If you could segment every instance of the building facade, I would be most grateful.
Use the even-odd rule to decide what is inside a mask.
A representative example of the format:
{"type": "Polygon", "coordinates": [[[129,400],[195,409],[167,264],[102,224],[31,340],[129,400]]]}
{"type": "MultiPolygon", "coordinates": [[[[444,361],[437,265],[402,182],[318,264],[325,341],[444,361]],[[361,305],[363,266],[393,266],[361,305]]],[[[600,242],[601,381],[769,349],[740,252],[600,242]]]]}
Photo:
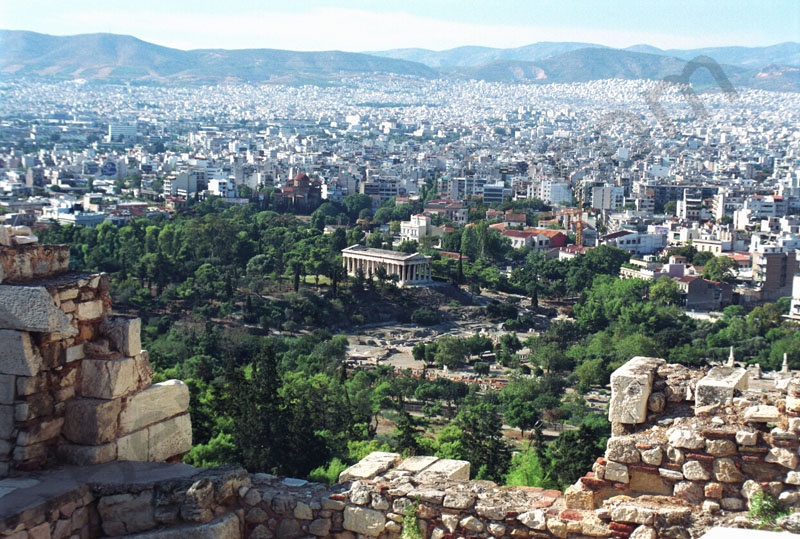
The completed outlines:
{"type": "Polygon", "coordinates": [[[412,254],[365,247],[359,244],[342,249],[343,265],[349,275],[355,276],[360,269],[367,278],[373,278],[380,268],[384,268],[388,277],[397,276],[397,282],[399,286],[416,285],[423,285],[432,282],[430,258],[418,253],[412,254]]]}

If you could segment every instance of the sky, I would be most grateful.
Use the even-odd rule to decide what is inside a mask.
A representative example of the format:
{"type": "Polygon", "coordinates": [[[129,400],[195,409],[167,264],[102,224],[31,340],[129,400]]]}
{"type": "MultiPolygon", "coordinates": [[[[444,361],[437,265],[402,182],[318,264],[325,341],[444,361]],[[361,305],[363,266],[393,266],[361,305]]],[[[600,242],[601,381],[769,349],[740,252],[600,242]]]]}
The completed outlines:
{"type": "Polygon", "coordinates": [[[375,51],[411,47],[440,50],[467,45],[515,47],[543,41],[576,41],[618,47],[647,44],[666,49],[720,46],[760,46],[800,40],[800,0],[341,0],[238,0],[231,2],[211,0],[0,0],[0,28],[63,35],[100,32],[131,35],[150,42],[179,49],[216,48],[230,49],[265,48],[312,50],[375,51]]]}

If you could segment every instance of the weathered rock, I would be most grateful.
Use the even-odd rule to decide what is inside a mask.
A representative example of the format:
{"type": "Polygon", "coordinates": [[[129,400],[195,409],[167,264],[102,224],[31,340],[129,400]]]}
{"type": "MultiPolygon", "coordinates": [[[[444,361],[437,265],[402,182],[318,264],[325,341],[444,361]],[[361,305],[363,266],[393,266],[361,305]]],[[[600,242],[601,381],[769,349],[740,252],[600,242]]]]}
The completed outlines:
{"type": "Polygon", "coordinates": [[[772,447],[764,460],[769,463],[775,463],[794,471],[798,466],[798,454],[786,448],[776,447],[772,447]]]}
{"type": "Polygon", "coordinates": [[[723,509],[730,511],[742,511],[744,508],[744,503],[742,499],[736,498],[728,497],[721,500],[721,505],[723,509]]]}
{"type": "Polygon", "coordinates": [[[342,472],[339,477],[339,483],[364,479],[372,479],[379,474],[385,472],[391,468],[401,460],[401,456],[396,453],[378,452],[374,452],[369,455],[354,465],[342,472]]]}
{"type": "Polygon", "coordinates": [[[706,481],[710,479],[710,473],[697,461],[693,460],[689,460],[682,466],[682,471],[685,478],[690,481],[706,481]]]}
{"type": "Polygon", "coordinates": [[[349,506],[344,511],[344,515],[343,528],[347,530],[365,535],[376,537],[382,532],[386,521],[384,514],[381,512],[366,508],[349,506]]]}
{"type": "Polygon", "coordinates": [[[724,439],[720,439],[716,440],[706,440],[706,452],[711,455],[721,457],[733,455],[737,452],[736,444],[733,441],[724,439]]]}
{"type": "Polygon", "coordinates": [[[657,534],[655,529],[651,527],[645,526],[639,526],[633,531],[629,537],[629,539],[657,539],[657,534]]]}
{"type": "Polygon", "coordinates": [[[742,368],[726,367],[720,367],[718,366],[711,369],[706,376],[699,381],[696,386],[695,397],[695,407],[701,407],[719,403],[723,404],[727,401],[732,399],[736,390],[746,390],[749,386],[749,376],[746,370],[742,368]]]}
{"type": "Polygon", "coordinates": [[[109,316],[103,322],[101,326],[101,330],[111,341],[115,349],[124,355],[130,357],[138,355],[141,351],[141,342],[140,338],[141,328],[141,321],[139,318],[118,316],[109,316]]]}
{"type": "Polygon", "coordinates": [[[177,415],[183,414],[188,410],[189,402],[189,390],[186,384],[178,380],[171,380],[153,385],[143,391],[128,398],[126,406],[120,416],[120,428],[122,433],[129,433],[177,415]]]}
{"type": "Polygon", "coordinates": [[[626,465],[610,461],[606,464],[605,479],[609,481],[613,481],[623,483],[629,483],[629,477],[628,468],[626,465]]]}
{"type": "Polygon", "coordinates": [[[756,445],[758,436],[757,432],[743,431],[737,431],[736,436],[736,443],[742,446],[746,446],[747,447],[756,445]]]}
{"type": "Polygon", "coordinates": [[[469,480],[470,470],[470,465],[469,461],[449,459],[439,459],[417,475],[420,481],[440,480],[443,479],[451,481],[465,481],[469,480]]]}
{"type": "Polygon", "coordinates": [[[773,423],[780,420],[780,413],[776,406],[762,405],[755,405],[757,406],[752,406],[746,409],[744,413],[744,422],[767,423],[773,423]]]}
{"type": "Polygon", "coordinates": [[[148,427],[149,446],[148,449],[148,460],[158,462],[167,460],[168,458],[188,452],[191,448],[192,435],[190,418],[188,413],[187,413],[148,427]]]}
{"type": "Polygon", "coordinates": [[[121,358],[117,359],[84,359],[81,363],[81,395],[88,398],[109,399],[115,399],[129,394],[137,389],[137,380],[135,362],[134,358],[121,358]]]}
{"type": "Polygon", "coordinates": [[[664,359],[650,358],[639,356],[632,359],[616,370],[611,377],[612,395],[609,405],[609,420],[613,423],[635,424],[642,423],[646,420],[648,400],[652,390],[652,385],[655,373],[659,366],[665,363],[664,359]]]}
{"type": "Polygon", "coordinates": [[[331,520],[327,518],[320,518],[312,521],[309,525],[308,531],[312,535],[319,537],[328,537],[330,532],[331,526],[331,520]]]}
{"type": "Polygon", "coordinates": [[[152,498],[152,491],[143,491],[137,495],[131,494],[118,494],[101,498],[97,506],[102,528],[105,534],[112,536],[126,535],[151,529],[156,526],[153,509],[152,498]]]}
{"type": "Polygon", "coordinates": [[[106,443],[115,440],[121,404],[120,400],[82,399],[74,399],[66,404],[65,420],[63,433],[66,438],[74,443],[88,445],[97,445],[106,443]]]}
{"type": "Polygon", "coordinates": [[[298,501],[293,513],[294,517],[299,520],[313,520],[313,512],[311,508],[305,502],[298,501]]]}
{"type": "Polygon", "coordinates": [[[16,375],[21,376],[36,376],[41,370],[43,365],[43,361],[41,356],[33,346],[29,333],[15,330],[0,329],[0,374],[16,375]]]}
{"type": "Polygon", "coordinates": [[[460,520],[460,526],[469,532],[479,533],[483,531],[484,527],[483,523],[478,519],[470,515],[460,520]]]}
{"type": "Polygon", "coordinates": [[[714,482],[710,482],[705,485],[704,490],[704,494],[706,498],[717,499],[722,498],[723,494],[723,486],[719,483],[714,482]]]}
{"type": "Polygon", "coordinates": [[[100,319],[103,315],[104,311],[102,300],[95,300],[93,301],[81,302],[76,305],[76,316],[79,321],[88,321],[100,319]]]}
{"type": "Polygon", "coordinates": [[[655,447],[648,450],[641,451],[641,458],[644,463],[649,465],[658,466],[662,464],[663,458],[663,450],[659,447],[655,447]]]}
{"type": "Polygon", "coordinates": [[[470,509],[475,504],[475,497],[466,492],[458,491],[446,491],[446,493],[443,501],[443,505],[445,508],[456,509],[470,509]]]}
{"type": "Polygon", "coordinates": [[[72,327],[68,318],[56,305],[54,299],[44,287],[20,286],[5,285],[0,288],[0,328],[43,333],[60,333],[66,335],[73,335],[77,333],[76,329],[72,327]]]}
{"type": "Polygon", "coordinates": [[[746,500],[750,500],[756,493],[763,493],[763,487],[758,483],[752,480],[746,480],[742,486],[741,493],[746,500]]]}
{"type": "Polygon", "coordinates": [[[666,395],[662,392],[652,392],[648,399],[648,411],[655,413],[660,413],[664,411],[666,404],[666,395]]]}
{"type": "Polygon", "coordinates": [[[636,447],[636,440],[630,437],[613,437],[608,440],[606,448],[605,457],[607,460],[627,464],[634,464],[640,462],[640,455],[639,451],[636,447]]]}
{"type": "Polygon", "coordinates": [[[531,529],[540,531],[546,529],[547,520],[545,510],[533,510],[518,515],[517,518],[522,524],[531,529]]]}
{"type": "Polygon", "coordinates": [[[678,448],[693,449],[700,449],[705,445],[705,441],[699,433],[689,429],[675,428],[667,430],[668,442],[671,446],[678,448]]]}
{"type": "Polygon", "coordinates": [[[740,470],[736,466],[733,460],[729,458],[720,458],[714,460],[713,467],[714,480],[725,483],[735,483],[743,481],[743,476],[740,470]]]}
{"type": "Polygon", "coordinates": [[[149,461],[149,436],[147,428],[128,434],[119,438],[117,442],[118,452],[118,459],[122,461],[149,461]]]}
{"type": "Polygon", "coordinates": [[[800,485],[800,472],[796,471],[789,471],[785,479],[785,483],[792,485],[800,485]]]}
{"type": "Polygon", "coordinates": [[[684,477],[682,473],[678,471],[666,469],[667,468],[659,468],[659,475],[663,478],[670,481],[680,481],[684,479],[684,477]]]}
{"type": "Polygon", "coordinates": [[[498,522],[490,522],[487,526],[487,530],[492,536],[496,537],[500,537],[504,535],[506,531],[506,526],[498,522]]]}
{"type": "Polygon", "coordinates": [[[613,507],[610,512],[612,521],[646,525],[653,525],[654,522],[655,510],[647,507],[626,504],[613,507]]]}
{"type": "Polygon", "coordinates": [[[684,500],[694,505],[701,503],[704,498],[704,489],[702,484],[688,481],[683,481],[675,484],[673,495],[677,498],[684,500]]]}

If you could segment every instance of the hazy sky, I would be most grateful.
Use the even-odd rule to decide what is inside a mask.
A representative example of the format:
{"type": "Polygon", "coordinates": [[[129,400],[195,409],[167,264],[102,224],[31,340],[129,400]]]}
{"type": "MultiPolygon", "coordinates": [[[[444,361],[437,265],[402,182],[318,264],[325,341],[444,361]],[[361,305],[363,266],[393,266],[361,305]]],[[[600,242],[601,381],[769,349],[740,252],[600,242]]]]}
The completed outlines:
{"type": "Polygon", "coordinates": [[[408,47],[419,47],[439,50],[464,45],[511,47],[542,41],[579,41],[621,47],[644,43],[664,48],[687,48],[724,45],[768,45],[788,41],[800,41],[800,0],[517,0],[339,0],[334,2],[319,0],[234,0],[0,0],[0,28],[33,31],[57,35],[102,32],[132,35],[157,44],[183,49],[204,48],[275,48],[297,50],[329,50],[364,51],[408,47]]]}

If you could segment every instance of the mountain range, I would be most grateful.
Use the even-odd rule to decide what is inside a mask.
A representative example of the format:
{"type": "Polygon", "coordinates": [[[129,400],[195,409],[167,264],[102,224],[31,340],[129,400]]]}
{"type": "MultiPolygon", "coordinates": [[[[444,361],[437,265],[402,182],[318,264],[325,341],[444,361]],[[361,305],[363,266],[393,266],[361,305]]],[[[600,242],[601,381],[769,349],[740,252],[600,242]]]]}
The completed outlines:
{"type": "MultiPolygon", "coordinates": [[[[687,50],[663,50],[647,45],[618,49],[588,43],[544,42],[508,49],[470,46],[440,51],[421,49],[400,49],[362,53],[334,51],[304,52],[273,49],[199,49],[186,51],[152,44],[130,36],[110,34],[84,34],[72,36],[55,36],[25,31],[0,30],[0,77],[9,80],[17,78],[52,80],[82,79],[95,81],[152,84],[212,84],[226,82],[261,82],[299,84],[331,83],[355,75],[469,79],[504,82],[544,83],[551,82],[577,82],[601,79],[656,79],[680,74],[688,61],[700,55],[706,55],[718,62],[734,85],[775,90],[800,91],[800,43],[786,43],[765,47],[723,47],[687,50]]],[[[691,81],[709,86],[713,81],[707,74],[701,73],[691,81]]]]}

